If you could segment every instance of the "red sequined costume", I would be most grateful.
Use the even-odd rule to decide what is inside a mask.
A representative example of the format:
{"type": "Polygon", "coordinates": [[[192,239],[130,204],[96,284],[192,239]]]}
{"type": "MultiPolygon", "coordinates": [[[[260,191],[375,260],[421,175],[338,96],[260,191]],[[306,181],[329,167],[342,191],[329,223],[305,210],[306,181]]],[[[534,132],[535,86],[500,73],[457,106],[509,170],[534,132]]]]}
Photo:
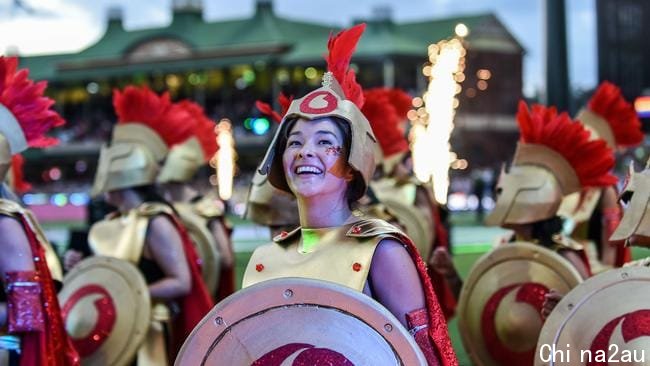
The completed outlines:
{"type": "Polygon", "coordinates": [[[8,303],[8,333],[17,334],[21,336],[21,349],[20,366],[48,366],[79,365],[79,357],[65,330],[56,294],[56,290],[46,263],[44,250],[35,233],[28,218],[23,214],[19,214],[15,217],[20,220],[28,239],[34,262],[35,272],[7,273],[5,280],[8,303]],[[15,283],[24,283],[35,282],[37,286],[15,286],[15,283]]]}
{"type": "MultiPolygon", "coordinates": [[[[7,331],[20,337],[20,353],[19,364],[25,366],[62,366],[79,364],[79,357],[65,331],[53,281],[47,265],[44,245],[48,245],[28,211],[15,202],[0,198],[0,215],[11,217],[19,222],[25,233],[33,261],[34,271],[6,272],[4,277],[5,293],[7,300],[7,331]]],[[[49,138],[44,135],[50,128],[61,125],[65,122],[58,114],[50,109],[54,101],[42,95],[46,87],[46,82],[35,83],[28,78],[28,70],[17,70],[18,59],[0,57],[0,179],[4,179],[14,156],[28,147],[41,147],[50,146],[57,143],[56,139],[49,138]]]]}

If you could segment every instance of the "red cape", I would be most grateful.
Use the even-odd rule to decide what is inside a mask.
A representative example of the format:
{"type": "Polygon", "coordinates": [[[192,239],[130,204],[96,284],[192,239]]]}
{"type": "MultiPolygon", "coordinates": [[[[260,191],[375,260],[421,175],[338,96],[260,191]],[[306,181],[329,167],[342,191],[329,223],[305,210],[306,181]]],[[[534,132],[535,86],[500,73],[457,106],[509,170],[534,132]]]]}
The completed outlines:
{"type": "MultiPolygon", "coordinates": [[[[428,272],[432,282],[434,290],[446,319],[450,319],[455,315],[455,311],[457,304],[457,300],[447,280],[441,275],[430,268],[428,272]]],[[[431,207],[431,214],[434,220],[435,239],[432,251],[439,247],[445,247],[449,252],[449,235],[440,218],[440,214],[439,209],[436,204],[432,200],[431,207]]]]}
{"type": "Polygon", "coordinates": [[[172,353],[174,356],[194,328],[212,308],[214,305],[206,286],[201,276],[200,265],[200,261],[188,233],[184,227],[176,217],[168,215],[176,227],[182,239],[184,250],[191,276],[191,292],[187,295],[180,299],[181,311],[179,317],[175,323],[175,328],[176,332],[174,342],[174,348],[172,353]]]}
{"type": "Polygon", "coordinates": [[[44,251],[28,221],[24,216],[20,214],[20,221],[26,234],[34,260],[35,270],[39,277],[42,291],[41,297],[45,322],[45,332],[33,332],[21,334],[21,349],[20,366],[72,366],[80,365],[80,358],[65,330],[54,284],[46,262],[44,251]]]}
{"type": "Polygon", "coordinates": [[[434,290],[431,280],[427,271],[427,267],[410,238],[399,234],[398,239],[406,246],[419,274],[423,289],[425,293],[427,307],[429,315],[429,335],[438,352],[440,359],[441,366],[457,366],[458,362],[449,335],[446,320],[434,290]]]}

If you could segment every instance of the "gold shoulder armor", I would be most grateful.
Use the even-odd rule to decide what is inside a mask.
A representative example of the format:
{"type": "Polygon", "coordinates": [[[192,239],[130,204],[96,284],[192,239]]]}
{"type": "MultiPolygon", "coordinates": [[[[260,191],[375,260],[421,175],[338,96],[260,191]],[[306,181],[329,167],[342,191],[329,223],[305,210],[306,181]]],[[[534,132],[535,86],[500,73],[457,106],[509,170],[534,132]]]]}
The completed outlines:
{"type": "Polygon", "coordinates": [[[284,244],[292,242],[294,239],[298,238],[301,231],[301,227],[300,226],[289,232],[283,232],[273,238],[273,242],[280,244],[284,244]]]}
{"type": "Polygon", "coordinates": [[[21,214],[23,213],[25,209],[17,203],[13,201],[5,199],[0,199],[0,213],[1,215],[10,216],[16,216],[17,214],[21,214]]]}
{"type": "Polygon", "coordinates": [[[399,228],[381,219],[369,218],[354,223],[346,233],[346,237],[365,238],[383,235],[407,236],[399,228]]]}
{"type": "Polygon", "coordinates": [[[223,216],[225,212],[225,208],[223,203],[219,200],[209,196],[205,196],[193,204],[195,212],[201,216],[208,218],[215,218],[223,216]]]}
{"type": "Polygon", "coordinates": [[[138,216],[143,216],[150,217],[155,216],[159,214],[164,214],[173,215],[173,210],[167,205],[162,203],[154,202],[146,202],[142,204],[137,208],[138,216]]]}

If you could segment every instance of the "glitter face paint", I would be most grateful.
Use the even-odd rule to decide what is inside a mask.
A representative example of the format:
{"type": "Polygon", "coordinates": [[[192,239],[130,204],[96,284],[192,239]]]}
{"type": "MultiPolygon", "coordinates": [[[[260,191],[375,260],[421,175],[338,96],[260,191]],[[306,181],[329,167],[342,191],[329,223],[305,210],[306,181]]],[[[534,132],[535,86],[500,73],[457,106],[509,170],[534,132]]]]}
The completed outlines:
{"type": "Polygon", "coordinates": [[[343,147],[341,146],[331,146],[327,148],[325,152],[327,155],[331,155],[338,156],[342,155],[343,149],[343,147]]]}
{"type": "Polygon", "coordinates": [[[350,181],[353,177],[352,173],[347,163],[343,157],[343,152],[344,150],[342,146],[331,146],[326,149],[325,154],[330,155],[337,156],[338,158],[334,165],[328,170],[328,172],[339,178],[343,178],[350,181]]]}

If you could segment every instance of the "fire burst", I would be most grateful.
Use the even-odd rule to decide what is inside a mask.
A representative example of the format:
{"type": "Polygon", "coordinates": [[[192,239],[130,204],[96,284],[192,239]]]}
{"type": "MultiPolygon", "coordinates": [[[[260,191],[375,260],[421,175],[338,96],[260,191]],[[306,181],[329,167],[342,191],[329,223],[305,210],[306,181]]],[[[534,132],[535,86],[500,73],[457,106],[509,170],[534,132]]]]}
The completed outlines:
{"type": "Polygon", "coordinates": [[[454,127],[454,121],[455,111],[459,104],[456,96],[461,90],[460,82],[464,79],[464,57],[466,52],[461,39],[468,32],[459,32],[457,25],[456,30],[458,37],[450,40],[444,40],[429,46],[428,50],[430,63],[423,68],[424,75],[430,78],[427,89],[422,98],[415,98],[413,104],[417,109],[408,117],[412,120],[411,141],[415,176],[424,183],[432,180],[435,199],[442,204],[446,203],[449,184],[449,178],[448,171],[451,163],[456,160],[456,154],[452,152],[449,140],[454,127]]]}
{"type": "Polygon", "coordinates": [[[211,164],[216,170],[216,184],[218,188],[219,197],[224,200],[230,199],[232,195],[233,185],[233,180],[235,169],[235,163],[236,155],[234,145],[234,139],[232,133],[232,127],[229,119],[222,119],[215,128],[216,137],[219,148],[215,155],[212,159],[211,164]]]}

